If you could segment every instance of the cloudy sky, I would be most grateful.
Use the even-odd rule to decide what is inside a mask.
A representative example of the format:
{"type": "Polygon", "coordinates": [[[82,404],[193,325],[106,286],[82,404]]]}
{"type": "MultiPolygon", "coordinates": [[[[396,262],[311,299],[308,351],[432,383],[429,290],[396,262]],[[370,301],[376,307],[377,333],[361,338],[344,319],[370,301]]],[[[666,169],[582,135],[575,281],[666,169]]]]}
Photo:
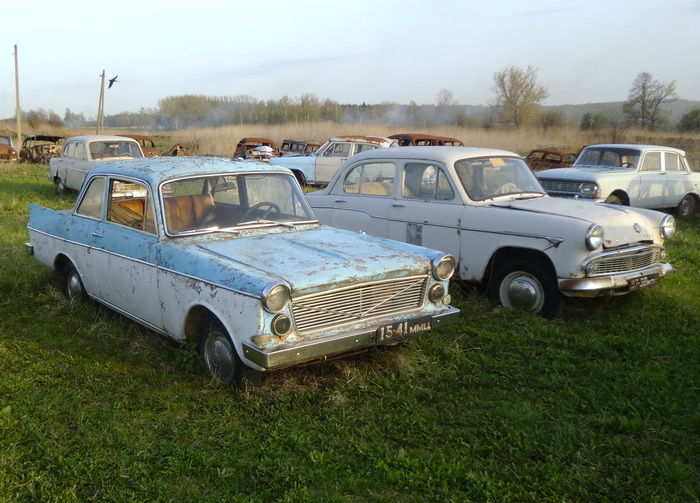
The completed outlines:
{"type": "Polygon", "coordinates": [[[487,105],[493,98],[493,73],[512,65],[537,68],[540,81],[551,93],[545,105],[578,104],[625,100],[636,75],[645,71],[664,83],[676,81],[678,97],[700,101],[700,0],[366,0],[343,2],[331,0],[122,0],[111,2],[88,0],[37,0],[4,4],[4,20],[0,38],[0,119],[15,116],[15,43],[18,51],[21,109],[53,111],[62,117],[66,110],[96,117],[102,70],[108,79],[118,74],[118,82],[106,92],[105,109],[107,114],[156,108],[162,98],[187,94],[214,96],[249,95],[262,100],[299,97],[307,92],[343,103],[434,104],[439,90],[450,89],[459,105],[487,105]]]}

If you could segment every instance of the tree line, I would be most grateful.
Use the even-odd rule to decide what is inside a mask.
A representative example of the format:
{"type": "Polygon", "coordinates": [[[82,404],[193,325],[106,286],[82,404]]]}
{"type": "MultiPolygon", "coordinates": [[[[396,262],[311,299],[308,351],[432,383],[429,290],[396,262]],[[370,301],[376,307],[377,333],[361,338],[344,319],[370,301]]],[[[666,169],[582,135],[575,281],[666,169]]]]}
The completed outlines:
{"type": "MultiPolygon", "coordinates": [[[[542,102],[549,96],[549,91],[538,79],[538,70],[531,66],[524,68],[513,65],[493,74],[493,98],[487,107],[472,107],[477,113],[469,113],[469,108],[458,104],[452,91],[444,88],[437,93],[434,105],[419,105],[412,101],[407,105],[392,103],[368,104],[343,104],[308,93],[296,98],[284,97],[263,101],[249,95],[222,96],[186,95],[167,97],[159,101],[156,108],[105,115],[105,126],[115,128],[136,128],[148,130],[179,130],[197,127],[213,127],[235,124],[271,124],[304,123],[318,121],[334,123],[389,123],[415,127],[441,125],[455,125],[469,127],[504,128],[519,129],[533,127],[550,128],[568,125],[562,113],[542,106],[542,102]]],[[[672,124],[666,105],[678,100],[675,82],[665,83],[658,81],[649,72],[642,72],[634,80],[619,115],[607,115],[600,112],[585,113],[578,126],[586,131],[614,127],[632,127],[651,130],[676,128],[682,131],[700,131],[700,107],[685,114],[677,124],[672,124]]],[[[66,110],[62,118],[52,111],[39,109],[23,112],[23,121],[36,131],[43,123],[55,127],[89,127],[95,124],[95,119],[66,110]]]]}

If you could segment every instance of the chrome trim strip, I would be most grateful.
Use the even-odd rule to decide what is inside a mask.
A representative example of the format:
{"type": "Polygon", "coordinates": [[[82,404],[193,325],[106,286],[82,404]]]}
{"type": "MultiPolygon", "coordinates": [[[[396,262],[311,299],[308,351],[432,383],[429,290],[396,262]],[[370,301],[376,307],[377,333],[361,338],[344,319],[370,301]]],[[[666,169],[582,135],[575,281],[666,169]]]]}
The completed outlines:
{"type": "Polygon", "coordinates": [[[673,266],[669,263],[658,263],[641,270],[632,272],[606,276],[566,279],[559,279],[558,282],[560,291],[566,296],[573,297],[590,297],[620,289],[628,286],[630,280],[652,274],[658,274],[659,278],[672,274],[674,270],[673,266]]]}

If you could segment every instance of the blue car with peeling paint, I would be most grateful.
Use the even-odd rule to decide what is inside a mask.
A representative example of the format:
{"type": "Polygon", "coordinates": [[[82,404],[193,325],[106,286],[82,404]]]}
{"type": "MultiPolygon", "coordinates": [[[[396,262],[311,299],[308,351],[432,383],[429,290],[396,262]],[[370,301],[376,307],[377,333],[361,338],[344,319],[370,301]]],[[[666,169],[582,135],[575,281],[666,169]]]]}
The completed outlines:
{"type": "Polygon", "coordinates": [[[70,301],[93,299],[157,332],[182,342],[194,336],[206,368],[214,379],[239,385],[245,381],[257,383],[261,372],[381,345],[391,345],[457,320],[460,312],[449,304],[448,281],[456,269],[453,256],[438,251],[325,226],[318,222],[293,174],[288,169],[255,162],[203,157],[164,157],[115,162],[97,167],[89,172],[72,209],[58,211],[31,204],[27,247],[36,259],[60,273],[62,289],[70,301]]]}

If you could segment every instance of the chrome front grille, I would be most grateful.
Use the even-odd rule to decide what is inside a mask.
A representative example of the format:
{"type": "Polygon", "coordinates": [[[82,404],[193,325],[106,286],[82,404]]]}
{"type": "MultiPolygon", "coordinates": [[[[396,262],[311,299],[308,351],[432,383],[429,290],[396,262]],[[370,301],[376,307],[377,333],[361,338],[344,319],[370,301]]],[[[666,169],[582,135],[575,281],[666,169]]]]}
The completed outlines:
{"type": "Polygon", "coordinates": [[[615,254],[594,260],[587,265],[586,271],[589,276],[594,276],[611,274],[629,272],[642,269],[656,263],[660,262],[663,252],[662,248],[647,248],[633,253],[625,253],[615,254]]]}
{"type": "Polygon", "coordinates": [[[575,182],[556,180],[540,180],[541,184],[548,193],[573,194],[580,194],[581,190],[580,188],[582,182],[575,182]]]}
{"type": "Polygon", "coordinates": [[[412,277],[366,283],[360,285],[299,297],[292,300],[292,311],[297,332],[302,335],[344,324],[417,309],[423,304],[427,282],[427,276],[412,277]]]}

